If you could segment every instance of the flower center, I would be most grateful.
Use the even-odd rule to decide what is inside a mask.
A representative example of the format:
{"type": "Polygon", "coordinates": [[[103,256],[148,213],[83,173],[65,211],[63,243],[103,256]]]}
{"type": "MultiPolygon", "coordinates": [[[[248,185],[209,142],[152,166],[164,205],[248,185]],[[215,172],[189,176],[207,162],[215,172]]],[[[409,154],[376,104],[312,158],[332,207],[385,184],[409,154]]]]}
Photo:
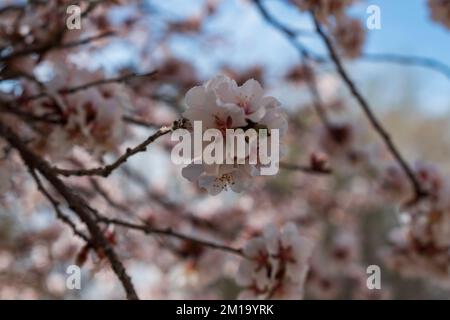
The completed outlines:
{"type": "Polygon", "coordinates": [[[249,102],[247,100],[241,99],[240,100],[237,104],[237,105],[243,109],[244,109],[245,114],[247,114],[251,113],[250,107],[251,107],[249,102]]]}

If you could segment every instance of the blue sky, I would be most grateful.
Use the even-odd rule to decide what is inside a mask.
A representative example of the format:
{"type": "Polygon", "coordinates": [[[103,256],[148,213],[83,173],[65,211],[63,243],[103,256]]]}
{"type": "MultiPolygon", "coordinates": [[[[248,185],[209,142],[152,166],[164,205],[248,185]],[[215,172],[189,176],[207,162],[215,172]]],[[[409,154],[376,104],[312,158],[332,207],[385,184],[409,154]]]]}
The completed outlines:
{"type": "MultiPolygon", "coordinates": [[[[357,6],[352,11],[353,15],[362,18],[366,17],[365,10],[368,5],[375,4],[381,8],[382,30],[368,30],[368,41],[366,46],[367,52],[385,52],[412,53],[436,58],[450,64],[450,32],[440,25],[430,21],[426,0],[361,0],[357,6]]],[[[259,16],[249,1],[237,0],[223,0],[220,9],[220,19],[214,18],[207,25],[207,30],[211,32],[221,32],[228,35],[239,44],[246,42],[242,49],[229,57],[233,60],[241,59],[245,57],[258,56],[262,53],[259,49],[264,49],[267,61],[272,61],[274,56],[280,54],[289,58],[292,53],[287,43],[281,43],[282,38],[261,20],[259,16]],[[255,48],[248,55],[242,52],[251,46],[255,48]]],[[[288,25],[311,29],[310,21],[305,14],[301,14],[281,0],[264,0],[265,4],[277,17],[288,25]]],[[[149,3],[173,13],[174,17],[182,17],[197,13],[203,0],[168,0],[159,3],[154,0],[148,0],[149,3]]]]}
{"type": "Polygon", "coordinates": [[[436,58],[450,64],[450,31],[430,20],[426,0],[373,0],[367,2],[375,4],[380,6],[382,14],[382,30],[370,31],[368,51],[373,52],[380,50],[401,53],[412,53],[436,58]]]}
{"type": "MultiPolygon", "coordinates": [[[[171,44],[176,55],[194,61],[202,71],[204,78],[213,75],[221,64],[230,64],[238,68],[260,63],[267,67],[269,79],[275,79],[280,76],[291,66],[299,61],[297,52],[278,32],[264,22],[249,1],[237,0],[224,0],[219,8],[219,15],[207,22],[205,29],[210,36],[221,34],[226,44],[217,46],[197,40],[193,37],[183,38],[177,36],[171,44]]],[[[438,59],[450,66],[450,31],[430,20],[426,0],[368,0],[359,2],[352,10],[351,14],[364,20],[367,16],[366,11],[367,6],[374,4],[381,8],[381,30],[367,30],[367,39],[365,51],[369,53],[395,53],[416,55],[438,59]]],[[[423,112],[434,115],[447,114],[450,109],[450,80],[437,72],[417,67],[412,68],[388,64],[357,62],[348,67],[364,91],[375,86],[375,92],[382,90],[384,100],[396,99],[407,88],[413,88],[414,100],[423,112]]],[[[311,30],[312,26],[308,15],[300,13],[282,0],[265,0],[264,3],[277,18],[292,27],[311,30]]],[[[162,1],[149,0],[148,2],[171,13],[172,17],[186,17],[199,11],[202,0],[170,0],[162,1]]],[[[300,40],[317,51],[322,51],[323,47],[319,39],[307,37],[300,40]]]]}
{"type": "MultiPolygon", "coordinates": [[[[218,14],[207,21],[205,28],[208,40],[200,40],[194,35],[173,37],[171,44],[174,55],[193,61],[199,68],[202,78],[208,78],[216,74],[220,66],[227,64],[240,69],[259,64],[266,67],[268,80],[275,82],[293,65],[299,62],[298,53],[277,30],[275,30],[264,21],[249,0],[222,0],[218,14]]],[[[351,9],[351,14],[363,20],[367,19],[366,8],[370,5],[378,5],[381,10],[381,30],[367,30],[366,53],[393,53],[417,55],[436,59],[450,66],[450,30],[432,21],[427,6],[427,0],[361,0],[351,9]]],[[[366,95],[372,93],[384,101],[378,104],[392,106],[402,95],[406,96],[426,114],[438,116],[450,115],[450,79],[438,73],[419,67],[407,67],[383,63],[371,63],[364,61],[349,64],[348,67],[353,77],[366,95]]],[[[266,7],[280,20],[291,27],[312,30],[311,22],[307,14],[302,14],[285,0],[263,0],[266,7]]],[[[199,12],[205,0],[145,0],[150,6],[160,9],[169,19],[181,19],[194,15],[199,12]]],[[[96,61],[103,61],[102,65],[111,67],[130,63],[137,59],[137,52],[131,51],[124,40],[119,40],[101,54],[96,61]]],[[[319,38],[307,37],[300,40],[316,51],[323,51],[323,46],[319,38]]],[[[113,18],[126,17],[128,10],[121,8],[114,11],[113,18]]],[[[150,24],[156,31],[163,26],[150,17],[150,24]]]]}

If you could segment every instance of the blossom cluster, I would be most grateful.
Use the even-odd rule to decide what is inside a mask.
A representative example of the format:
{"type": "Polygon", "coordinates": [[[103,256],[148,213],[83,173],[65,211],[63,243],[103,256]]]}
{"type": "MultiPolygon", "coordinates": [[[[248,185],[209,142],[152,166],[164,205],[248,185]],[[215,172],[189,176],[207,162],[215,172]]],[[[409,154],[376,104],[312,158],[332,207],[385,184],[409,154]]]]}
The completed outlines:
{"type": "Polygon", "coordinates": [[[346,13],[346,9],[352,5],[355,1],[353,0],[292,0],[295,5],[302,11],[312,11],[318,20],[330,27],[332,35],[337,47],[344,57],[351,58],[355,58],[361,55],[363,46],[365,41],[365,32],[360,20],[350,17],[346,13]]]}
{"type": "Polygon", "coordinates": [[[287,223],[280,232],[273,224],[265,229],[262,236],[255,237],[247,242],[243,252],[246,257],[240,264],[237,275],[237,283],[246,289],[240,295],[240,299],[265,299],[278,298],[299,299],[303,297],[303,292],[305,281],[309,266],[309,262],[313,249],[313,243],[310,239],[299,234],[297,227],[292,223],[287,223]]]}
{"type": "Polygon", "coordinates": [[[318,19],[324,22],[331,16],[338,17],[344,14],[345,10],[356,1],[352,0],[291,0],[300,10],[305,11],[313,11],[318,19]]]}
{"type": "Polygon", "coordinates": [[[57,159],[70,153],[74,146],[79,146],[85,149],[95,156],[99,156],[106,152],[115,151],[124,139],[125,127],[122,120],[124,112],[130,108],[130,98],[122,85],[113,83],[96,86],[72,92],[67,92],[67,88],[79,86],[102,78],[102,74],[98,72],[94,73],[78,69],[71,63],[57,63],[52,66],[44,66],[54,73],[53,78],[45,84],[48,95],[38,99],[27,99],[34,94],[34,88],[25,87],[23,95],[25,109],[32,110],[37,115],[44,117],[50,114],[60,125],[40,124],[40,132],[46,133],[34,136],[32,145],[35,151],[57,159]]]}
{"type": "Polygon", "coordinates": [[[406,276],[422,277],[434,279],[442,285],[449,285],[448,278],[450,271],[450,180],[442,175],[433,167],[421,166],[416,171],[421,183],[429,194],[427,198],[404,209],[400,217],[401,225],[391,232],[391,247],[384,253],[387,263],[394,269],[406,276]]]}
{"type": "MultiPolygon", "coordinates": [[[[256,80],[250,79],[240,86],[233,80],[225,76],[217,76],[203,85],[192,88],[186,94],[185,101],[188,108],[182,115],[191,122],[201,121],[203,131],[213,128],[218,129],[221,133],[226,144],[226,129],[241,129],[246,130],[250,128],[257,130],[262,129],[270,130],[278,129],[280,139],[287,132],[287,121],[281,110],[279,101],[269,96],[264,96],[264,91],[261,86],[256,80]]],[[[215,195],[229,188],[236,192],[241,192],[250,185],[251,177],[260,175],[261,163],[252,164],[248,163],[239,163],[237,158],[234,164],[202,164],[191,163],[181,171],[183,176],[190,181],[197,182],[200,187],[204,188],[211,194],[215,195]]]]}

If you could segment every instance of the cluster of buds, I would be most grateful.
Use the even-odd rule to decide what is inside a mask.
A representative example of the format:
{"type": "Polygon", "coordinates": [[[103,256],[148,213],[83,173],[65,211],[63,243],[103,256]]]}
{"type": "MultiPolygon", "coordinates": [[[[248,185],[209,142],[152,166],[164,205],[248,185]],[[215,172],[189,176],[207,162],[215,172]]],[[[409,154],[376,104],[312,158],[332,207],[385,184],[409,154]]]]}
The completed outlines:
{"type": "Polygon", "coordinates": [[[45,66],[52,69],[55,74],[51,80],[45,83],[48,94],[39,98],[33,98],[34,92],[32,87],[25,87],[22,97],[24,109],[33,111],[36,115],[53,121],[48,123],[44,121],[38,124],[39,130],[42,134],[37,134],[31,138],[33,147],[36,152],[58,159],[69,154],[74,146],[79,146],[87,150],[95,156],[99,156],[107,152],[116,151],[124,139],[125,127],[122,120],[124,111],[131,106],[130,98],[123,86],[119,84],[113,83],[90,87],[83,90],[72,92],[65,89],[94,81],[102,78],[100,72],[94,73],[78,70],[71,63],[58,63],[55,67],[45,66]]]}

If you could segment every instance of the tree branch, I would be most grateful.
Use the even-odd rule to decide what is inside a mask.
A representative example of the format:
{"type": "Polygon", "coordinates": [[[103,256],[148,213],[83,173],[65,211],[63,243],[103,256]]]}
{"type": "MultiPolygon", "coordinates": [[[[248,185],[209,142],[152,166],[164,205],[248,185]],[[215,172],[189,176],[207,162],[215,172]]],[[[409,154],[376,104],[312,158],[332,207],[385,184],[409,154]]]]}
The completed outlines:
{"type": "Polygon", "coordinates": [[[427,195],[424,189],[422,189],[420,184],[409,165],[403,157],[393,142],[390,136],[376,117],[368,103],[359,91],[345,70],[341,61],[331,41],[325,33],[322,28],[314,13],[311,13],[315,24],[316,30],[325,43],[327,50],[328,50],[335,65],[338,73],[352,94],[359,104],[372,126],[382,139],[391,153],[400,165],[412,184],[415,194],[415,201],[427,195]]]}
{"type": "Polygon", "coordinates": [[[325,127],[330,131],[332,127],[332,125],[329,120],[320,95],[314,76],[313,69],[311,65],[311,61],[315,61],[319,59],[311,54],[309,50],[302,45],[298,40],[296,31],[290,29],[274,18],[263,5],[260,0],[253,0],[258,10],[264,19],[264,20],[282,33],[293,47],[298,51],[302,60],[304,60],[304,64],[307,70],[310,71],[311,75],[307,77],[307,85],[313,99],[313,106],[319,118],[325,127]]]}
{"type": "Polygon", "coordinates": [[[440,73],[450,79],[450,67],[440,61],[431,58],[418,56],[412,56],[399,54],[385,53],[364,53],[361,58],[369,62],[383,62],[400,64],[405,65],[412,65],[419,66],[431,69],[440,73]]]}
{"type": "MultiPolygon", "coordinates": [[[[151,77],[157,74],[157,70],[141,74],[134,73],[130,73],[116,77],[104,79],[93,81],[77,86],[69,88],[61,89],[56,92],[59,94],[71,94],[97,86],[113,83],[118,83],[125,82],[131,79],[138,78],[144,78],[151,77]]],[[[42,91],[41,93],[34,95],[25,98],[26,101],[37,99],[43,97],[48,96],[48,93],[42,91]]]]}
{"type": "Polygon", "coordinates": [[[11,53],[2,57],[0,55],[0,63],[11,59],[20,57],[32,54],[42,54],[50,50],[57,49],[66,49],[83,45],[88,44],[94,41],[107,37],[114,35],[114,32],[108,30],[107,32],[97,35],[83,39],[64,43],[59,43],[59,39],[53,40],[48,43],[36,46],[31,46],[21,50],[11,52],[11,53]]]}
{"type": "Polygon", "coordinates": [[[299,165],[287,163],[280,163],[280,168],[288,170],[296,171],[300,171],[304,173],[312,174],[327,175],[332,174],[332,170],[328,168],[315,168],[311,166],[299,165]]]}
{"type": "Polygon", "coordinates": [[[175,121],[172,126],[168,127],[163,127],[158,130],[144,141],[135,147],[131,148],[127,148],[126,152],[120,156],[117,160],[110,164],[103,167],[99,167],[90,169],[84,169],[72,170],[64,169],[53,167],[53,171],[58,174],[65,176],[97,176],[108,177],[114,170],[118,168],[128,160],[132,156],[138,153],[147,151],[147,146],[154,142],[158,138],[167,134],[177,129],[185,127],[185,122],[182,118],[181,120],[175,121]]]}
{"type": "Polygon", "coordinates": [[[0,121],[0,135],[14,148],[18,151],[23,161],[29,169],[38,171],[54,188],[65,200],[70,207],[86,225],[92,238],[93,243],[95,248],[103,250],[110,263],[112,268],[125,289],[128,299],[138,299],[136,292],[130,278],[127,273],[122,263],[97,224],[92,211],[87,202],[63,183],[45,160],[36,155],[31,151],[27,147],[13,131],[7,126],[0,121]]]}
{"type": "Polygon", "coordinates": [[[128,123],[143,127],[149,129],[156,129],[157,127],[157,125],[152,123],[150,123],[142,119],[131,116],[125,115],[122,118],[123,121],[128,123]]]}
{"type": "Polygon", "coordinates": [[[92,242],[85,234],[78,230],[74,222],[67,216],[63,213],[59,207],[59,202],[51,196],[51,194],[46,190],[37,174],[31,167],[29,171],[31,175],[35,181],[39,191],[45,196],[52,205],[58,218],[66,224],[72,229],[73,233],[83,240],[89,245],[92,246],[92,242]]]}

